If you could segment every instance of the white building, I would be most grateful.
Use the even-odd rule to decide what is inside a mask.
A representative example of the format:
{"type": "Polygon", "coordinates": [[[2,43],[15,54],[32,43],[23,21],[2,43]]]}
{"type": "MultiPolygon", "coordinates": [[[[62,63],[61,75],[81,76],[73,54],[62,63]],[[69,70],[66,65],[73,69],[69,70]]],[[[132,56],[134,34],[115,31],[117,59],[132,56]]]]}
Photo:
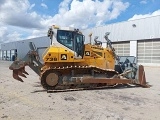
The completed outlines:
{"type": "MultiPolygon", "coordinates": [[[[137,60],[139,64],[148,65],[152,65],[150,66],[156,65],[160,65],[160,16],[154,16],[156,17],[151,17],[140,19],[130,21],[126,21],[107,25],[88,29],[82,30],[82,32],[85,36],[86,40],[85,42],[88,43],[89,41],[89,36],[87,36],[91,33],[93,34],[92,39],[93,42],[94,37],[97,36],[99,37],[99,41],[102,41],[105,46],[105,41],[104,36],[106,32],[110,32],[109,39],[114,43],[112,43],[115,49],[117,54],[121,56],[133,56],[137,57],[137,60]]],[[[28,43],[28,42],[33,41],[37,47],[41,55],[42,53],[50,43],[49,38],[46,37],[48,36],[43,36],[45,37],[41,37],[27,40],[18,41],[16,42],[6,43],[1,45],[2,53],[3,58],[7,59],[11,59],[12,54],[14,54],[17,49],[18,57],[20,58],[24,56],[27,52],[29,50],[28,43]]]]}
{"type": "Polygon", "coordinates": [[[112,42],[117,54],[120,55],[124,56],[128,56],[128,55],[137,57],[137,60],[139,64],[150,65],[160,65],[160,16],[154,16],[156,17],[151,17],[147,18],[134,20],[111,24],[109,25],[98,27],[93,28],[85,30],[83,32],[87,38],[91,31],[93,34],[93,39],[95,35],[96,36],[99,36],[99,40],[100,40],[105,43],[104,36],[106,32],[110,32],[109,38],[112,42]]]}
{"type": "Polygon", "coordinates": [[[17,58],[21,59],[27,54],[30,49],[29,46],[29,42],[33,42],[35,45],[39,54],[41,55],[44,51],[50,44],[50,41],[48,37],[46,36],[42,37],[40,37],[24,40],[18,41],[7,43],[1,44],[2,56],[2,60],[12,60],[12,56],[15,55],[17,56],[17,58]]]}

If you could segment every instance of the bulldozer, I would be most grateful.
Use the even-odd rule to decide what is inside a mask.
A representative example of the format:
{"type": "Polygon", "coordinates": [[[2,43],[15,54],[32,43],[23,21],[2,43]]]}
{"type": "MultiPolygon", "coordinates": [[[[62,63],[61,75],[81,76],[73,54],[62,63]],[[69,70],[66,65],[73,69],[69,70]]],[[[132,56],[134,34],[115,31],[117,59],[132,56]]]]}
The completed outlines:
{"type": "Polygon", "coordinates": [[[102,46],[102,42],[98,41],[98,37],[95,37],[94,41],[91,40],[92,34],[89,35],[90,41],[89,43],[85,43],[85,37],[79,29],[68,27],[61,27],[54,25],[49,28],[47,36],[50,38],[50,46],[46,49],[42,55],[43,62],[40,61],[40,58],[34,43],[31,42],[29,43],[30,49],[24,58],[20,60],[16,60],[10,65],[9,69],[13,71],[13,78],[19,81],[23,82],[21,76],[26,78],[26,75],[30,75],[25,71],[25,66],[29,66],[35,73],[39,75],[42,87],[46,90],[64,91],[71,90],[76,90],[89,89],[104,88],[110,86],[115,86],[120,84],[125,85],[132,85],[137,86],[148,87],[145,76],[145,73],[143,65],[137,65],[135,56],[118,56],[115,51],[116,50],[112,47],[112,43],[109,37],[109,31],[103,36],[106,41],[106,46],[104,47],[102,46]]]}

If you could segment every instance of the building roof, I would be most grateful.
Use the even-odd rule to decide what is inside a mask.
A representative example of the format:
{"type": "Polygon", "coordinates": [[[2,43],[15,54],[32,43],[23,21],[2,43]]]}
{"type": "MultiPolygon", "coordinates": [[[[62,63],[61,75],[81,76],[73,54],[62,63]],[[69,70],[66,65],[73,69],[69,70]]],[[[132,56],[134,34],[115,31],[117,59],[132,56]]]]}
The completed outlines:
{"type": "Polygon", "coordinates": [[[117,41],[123,41],[138,40],[149,39],[160,38],[160,16],[152,16],[154,17],[150,17],[139,19],[127,21],[116,23],[111,24],[103,26],[82,30],[83,34],[85,35],[87,40],[89,40],[88,34],[93,33],[93,39],[95,36],[99,36],[99,40],[100,40],[105,43],[104,36],[106,32],[110,32],[109,39],[116,42],[117,41]]]}

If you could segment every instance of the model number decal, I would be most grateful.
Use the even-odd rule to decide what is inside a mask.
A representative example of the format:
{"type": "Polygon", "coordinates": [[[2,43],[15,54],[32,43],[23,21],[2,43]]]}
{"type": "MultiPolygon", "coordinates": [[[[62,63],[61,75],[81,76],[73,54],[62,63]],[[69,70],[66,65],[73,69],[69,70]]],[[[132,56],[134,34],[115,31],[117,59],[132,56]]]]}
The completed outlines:
{"type": "Polygon", "coordinates": [[[46,61],[57,61],[57,58],[46,58],[46,61]]]}

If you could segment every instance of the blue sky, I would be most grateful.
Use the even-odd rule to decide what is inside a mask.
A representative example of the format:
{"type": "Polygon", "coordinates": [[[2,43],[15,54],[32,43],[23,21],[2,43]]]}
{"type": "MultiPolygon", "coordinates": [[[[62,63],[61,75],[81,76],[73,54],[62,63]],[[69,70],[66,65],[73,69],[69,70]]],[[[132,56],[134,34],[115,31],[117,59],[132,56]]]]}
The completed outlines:
{"type": "Polygon", "coordinates": [[[0,43],[8,42],[13,41],[32,38],[46,35],[48,27],[54,24],[61,26],[68,26],[75,27],[81,29],[86,29],[92,27],[99,26],[125,21],[131,20],[160,15],[160,0],[0,0],[0,32],[1,30],[0,37],[0,43]]]}

